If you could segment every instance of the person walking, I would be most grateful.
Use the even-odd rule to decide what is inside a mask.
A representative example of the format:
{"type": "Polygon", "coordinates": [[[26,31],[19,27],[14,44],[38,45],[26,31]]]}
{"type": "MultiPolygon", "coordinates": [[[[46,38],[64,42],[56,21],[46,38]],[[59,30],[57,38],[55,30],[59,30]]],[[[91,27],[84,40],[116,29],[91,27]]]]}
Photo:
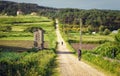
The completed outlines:
{"type": "Polygon", "coordinates": [[[80,62],[81,58],[81,53],[82,55],[81,49],[78,49],[78,59],[80,62]]]}
{"type": "Polygon", "coordinates": [[[61,43],[63,46],[63,41],[61,43]]]}

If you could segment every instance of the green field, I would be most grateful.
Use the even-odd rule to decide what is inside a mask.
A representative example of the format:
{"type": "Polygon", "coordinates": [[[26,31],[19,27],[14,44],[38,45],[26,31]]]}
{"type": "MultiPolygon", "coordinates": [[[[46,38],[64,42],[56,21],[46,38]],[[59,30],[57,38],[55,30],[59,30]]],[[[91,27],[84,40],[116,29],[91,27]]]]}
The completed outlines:
{"type": "MultiPolygon", "coordinates": [[[[114,35],[110,34],[112,35],[98,35],[100,34],[90,35],[82,34],[82,42],[85,43],[93,43],[100,44],[108,41],[113,42],[114,40],[114,35]]],[[[81,41],[80,40],[80,33],[79,32],[77,33],[68,33],[67,35],[69,40],[73,41],[73,43],[81,41]]]]}
{"type": "Polygon", "coordinates": [[[56,55],[55,56],[56,43],[56,39],[55,30],[53,26],[53,22],[52,20],[45,17],[39,16],[31,16],[28,15],[24,16],[0,16],[0,67],[0,75],[5,76],[31,76],[29,75],[36,76],[54,76],[54,75],[53,71],[55,66],[54,63],[56,55]],[[34,33],[30,32],[30,28],[35,28],[33,27],[41,28],[45,31],[44,34],[44,45],[45,49],[39,51],[34,48],[33,43],[33,34],[34,33]]]}
{"type": "MultiPolygon", "coordinates": [[[[100,70],[101,70],[108,76],[119,76],[120,74],[120,45],[119,41],[120,40],[116,41],[115,36],[117,34],[112,34],[112,33],[108,35],[100,35],[99,33],[93,34],[88,34],[82,33],[82,60],[91,65],[96,67],[100,70]],[[97,46],[90,50],[86,49],[92,47],[92,44],[97,45],[97,46]]],[[[61,30],[60,28],[63,37],[67,44],[68,48],[72,51],[76,52],[79,48],[80,45],[77,43],[80,43],[80,35],[79,31],[73,31],[75,32],[67,31],[66,33],[64,29],[63,31],[61,26],[61,30]],[[73,49],[73,45],[75,45],[74,47],[73,49]],[[76,45],[77,44],[79,45],[76,45]]],[[[64,28],[65,30],[65,27],[64,28]]],[[[77,53],[76,54],[77,56],[77,53]]]]}

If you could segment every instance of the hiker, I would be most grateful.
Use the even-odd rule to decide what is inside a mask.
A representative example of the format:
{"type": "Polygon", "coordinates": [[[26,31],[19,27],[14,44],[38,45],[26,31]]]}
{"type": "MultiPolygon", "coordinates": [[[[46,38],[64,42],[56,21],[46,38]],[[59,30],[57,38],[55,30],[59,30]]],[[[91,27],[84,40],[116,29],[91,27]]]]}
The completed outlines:
{"type": "Polygon", "coordinates": [[[81,58],[81,53],[82,55],[81,49],[78,49],[78,59],[80,62],[81,58]]]}
{"type": "Polygon", "coordinates": [[[63,46],[63,41],[61,43],[63,46]]]}

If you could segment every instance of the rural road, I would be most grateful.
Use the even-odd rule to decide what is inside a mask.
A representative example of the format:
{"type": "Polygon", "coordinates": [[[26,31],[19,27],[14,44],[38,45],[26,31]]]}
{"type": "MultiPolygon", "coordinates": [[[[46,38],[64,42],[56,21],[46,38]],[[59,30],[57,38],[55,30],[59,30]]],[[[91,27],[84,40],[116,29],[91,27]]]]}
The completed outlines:
{"type": "Polygon", "coordinates": [[[56,28],[57,26],[56,30],[58,45],[57,52],[58,56],[58,59],[57,57],[58,61],[60,70],[60,76],[105,76],[105,75],[94,68],[87,64],[82,61],[78,61],[77,57],[76,57],[71,53],[73,52],[70,52],[67,48],[65,43],[60,33],[58,24],[57,22],[56,28]],[[61,43],[63,40],[63,46],[61,43]]]}

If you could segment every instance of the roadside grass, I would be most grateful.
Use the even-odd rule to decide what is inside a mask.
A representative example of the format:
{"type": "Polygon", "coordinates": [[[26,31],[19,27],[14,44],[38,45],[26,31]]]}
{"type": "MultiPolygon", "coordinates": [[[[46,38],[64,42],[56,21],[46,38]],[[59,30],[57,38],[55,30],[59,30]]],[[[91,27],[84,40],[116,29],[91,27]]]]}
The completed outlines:
{"type": "MultiPolygon", "coordinates": [[[[111,76],[119,76],[120,74],[120,67],[119,63],[115,61],[111,62],[112,61],[105,60],[103,56],[99,56],[93,55],[91,51],[83,50],[82,51],[82,61],[86,62],[87,63],[96,68],[104,73],[106,74],[104,75],[111,76]]],[[[110,43],[114,42],[114,35],[112,34],[106,36],[104,35],[97,35],[99,34],[93,35],[86,35],[82,34],[82,43],[91,43],[95,44],[93,43],[97,44],[95,43],[100,44],[102,44],[106,42],[112,42],[110,43]]],[[[66,43],[68,48],[70,49],[68,50],[75,52],[74,56],[75,55],[77,58],[77,52],[72,47],[70,44],[70,39],[72,43],[78,43],[80,40],[80,34],[78,33],[69,33],[71,32],[64,33],[64,30],[63,32],[61,27],[60,29],[62,36],[64,39],[66,43]]],[[[106,47],[108,46],[103,46],[106,47]]],[[[103,51],[105,50],[100,50],[103,51]]]]}

